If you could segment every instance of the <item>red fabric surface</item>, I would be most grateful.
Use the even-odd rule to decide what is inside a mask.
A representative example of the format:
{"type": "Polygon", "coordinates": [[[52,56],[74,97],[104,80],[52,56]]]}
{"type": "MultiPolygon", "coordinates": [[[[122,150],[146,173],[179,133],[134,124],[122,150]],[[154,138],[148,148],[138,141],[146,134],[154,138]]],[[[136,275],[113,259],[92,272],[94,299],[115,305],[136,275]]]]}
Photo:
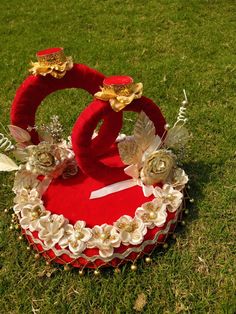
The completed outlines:
{"type": "Polygon", "coordinates": [[[104,85],[127,85],[132,83],[133,81],[132,77],[128,76],[110,76],[106,78],[105,78],[103,82],[104,85]]]}
{"type": "Polygon", "coordinates": [[[38,51],[36,55],[38,56],[42,56],[52,54],[56,52],[58,52],[62,50],[63,50],[65,49],[58,47],[54,47],[56,48],[50,48],[39,51],[38,51]]]}
{"type": "MultiPolygon", "coordinates": [[[[99,90],[99,86],[101,86],[104,78],[104,75],[93,69],[92,69],[85,65],[81,64],[74,64],[73,68],[69,71],[66,74],[62,79],[57,79],[49,75],[45,76],[30,76],[21,84],[16,93],[11,110],[11,123],[26,130],[28,126],[34,126],[36,112],[38,107],[45,98],[50,94],[59,90],[70,88],[80,88],[85,90],[92,95],[99,90]]],[[[106,116],[97,138],[93,142],[91,148],[94,154],[98,155],[104,153],[107,149],[115,140],[120,130],[121,120],[115,122],[111,120],[113,118],[106,116]],[[105,133],[108,128],[110,130],[109,134],[105,133]],[[106,139],[104,142],[104,135],[106,139]]],[[[31,133],[33,144],[38,144],[38,136],[34,129],[31,133]]]]}
{"type": "MultiPolygon", "coordinates": [[[[78,165],[83,172],[89,176],[103,183],[109,184],[129,178],[123,173],[124,165],[119,165],[116,167],[107,165],[100,161],[93,153],[91,149],[91,137],[93,132],[100,120],[108,116],[112,117],[114,123],[117,124],[116,119],[121,117],[122,111],[118,112],[119,113],[113,111],[109,103],[96,99],[80,114],[72,130],[72,143],[78,165]]],[[[153,121],[156,128],[156,132],[160,137],[163,135],[164,131],[165,120],[159,108],[149,99],[145,97],[140,97],[142,98],[133,101],[130,105],[126,106],[124,110],[137,112],[144,111],[151,120],[153,121]]],[[[108,135],[111,129],[104,127],[104,134],[108,135]]],[[[106,141],[106,135],[103,140],[106,141]]]]}

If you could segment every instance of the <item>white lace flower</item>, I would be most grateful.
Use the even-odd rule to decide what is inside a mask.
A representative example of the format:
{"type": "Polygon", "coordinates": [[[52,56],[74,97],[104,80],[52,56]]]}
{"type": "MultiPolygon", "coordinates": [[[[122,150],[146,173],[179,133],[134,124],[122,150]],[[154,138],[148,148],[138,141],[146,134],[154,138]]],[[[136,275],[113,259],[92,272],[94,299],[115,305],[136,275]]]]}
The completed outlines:
{"type": "Polygon", "coordinates": [[[145,225],[142,220],[136,217],[133,218],[127,215],[124,215],[117,220],[114,225],[120,233],[121,240],[124,245],[128,245],[130,244],[135,245],[140,244],[143,240],[145,233],[146,235],[147,229],[145,225]]]}
{"type": "Polygon", "coordinates": [[[70,224],[66,225],[64,235],[59,242],[59,244],[62,248],[66,248],[68,246],[71,252],[77,255],[84,251],[86,247],[86,242],[92,237],[92,233],[90,228],[85,228],[86,223],[83,221],[77,221],[74,226],[70,224]]]}
{"type": "Polygon", "coordinates": [[[38,234],[39,238],[44,241],[45,244],[48,248],[49,249],[53,247],[56,243],[58,243],[64,234],[64,229],[67,224],[68,224],[68,220],[63,217],[65,216],[61,215],[58,215],[54,214],[49,217],[42,216],[39,220],[39,226],[40,230],[38,234]]]}
{"type": "Polygon", "coordinates": [[[179,168],[176,168],[174,172],[173,179],[171,183],[172,186],[177,190],[181,191],[184,187],[188,181],[189,180],[188,177],[183,169],[179,168]]]}
{"type": "Polygon", "coordinates": [[[19,190],[17,194],[14,199],[14,201],[16,204],[13,208],[14,212],[17,214],[19,214],[22,210],[26,204],[35,205],[40,205],[43,203],[41,199],[40,198],[38,191],[34,188],[32,190],[28,190],[24,188],[20,190],[19,190]]]}
{"type": "Polygon", "coordinates": [[[183,194],[179,191],[174,189],[171,185],[165,184],[162,188],[158,187],[155,188],[153,192],[154,196],[161,199],[162,200],[165,205],[166,203],[167,208],[170,212],[174,212],[178,209],[182,202],[183,194]]]}
{"type": "Polygon", "coordinates": [[[167,215],[166,208],[166,204],[163,203],[161,199],[155,198],[150,202],[144,203],[141,207],[137,208],[136,213],[136,217],[139,217],[143,222],[143,223],[151,229],[155,227],[155,226],[159,227],[163,226],[166,221],[167,215]]]}
{"type": "Polygon", "coordinates": [[[119,247],[121,241],[120,236],[115,227],[110,225],[104,224],[100,226],[97,225],[93,227],[92,232],[92,237],[89,241],[87,245],[90,248],[98,247],[100,256],[104,258],[111,257],[114,251],[114,248],[119,247]]]}
{"type": "Polygon", "coordinates": [[[49,219],[50,213],[50,212],[45,210],[44,206],[41,204],[28,204],[24,205],[21,212],[21,216],[20,223],[21,227],[25,229],[29,229],[31,232],[40,230],[39,229],[39,222],[42,217],[44,217],[44,219],[49,219]]]}

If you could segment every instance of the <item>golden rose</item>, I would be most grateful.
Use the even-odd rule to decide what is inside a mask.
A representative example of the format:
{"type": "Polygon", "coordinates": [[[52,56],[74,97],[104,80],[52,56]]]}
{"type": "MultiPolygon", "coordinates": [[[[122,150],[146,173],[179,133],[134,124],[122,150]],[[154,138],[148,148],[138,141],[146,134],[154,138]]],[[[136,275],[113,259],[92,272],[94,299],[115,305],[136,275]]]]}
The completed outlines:
{"type": "Polygon", "coordinates": [[[146,185],[152,185],[156,184],[160,182],[165,182],[171,177],[172,177],[175,166],[176,166],[175,157],[171,152],[164,150],[159,150],[152,153],[148,156],[144,162],[144,164],[140,174],[142,182],[146,185]]]}
{"type": "Polygon", "coordinates": [[[45,143],[47,142],[42,142],[37,145],[31,145],[26,148],[28,155],[26,166],[26,170],[38,175],[50,175],[54,177],[61,175],[64,170],[71,161],[73,157],[73,153],[69,150],[65,148],[59,146],[55,144],[45,143]]]}

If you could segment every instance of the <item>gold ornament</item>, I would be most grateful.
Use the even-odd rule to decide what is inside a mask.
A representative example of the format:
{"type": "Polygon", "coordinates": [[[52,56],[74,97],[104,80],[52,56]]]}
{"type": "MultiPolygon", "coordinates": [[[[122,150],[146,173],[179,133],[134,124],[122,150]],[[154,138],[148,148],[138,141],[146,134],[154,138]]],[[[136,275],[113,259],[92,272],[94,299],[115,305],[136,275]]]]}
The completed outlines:
{"type": "Polygon", "coordinates": [[[83,270],[79,270],[79,275],[82,276],[84,275],[84,271],[83,270]]]}
{"type": "Polygon", "coordinates": [[[71,270],[70,269],[70,266],[67,264],[64,265],[64,270],[67,271],[71,270]]]}
{"type": "Polygon", "coordinates": [[[40,254],[38,253],[37,252],[34,256],[34,257],[37,261],[40,257],[40,254]]]}
{"type": "Polygon", "coordinates": [[[142,95],[143,85],[142,83],[129,83],[131,84],[117,85],[119,84],[110,85],[106,85],[104,84],[100,92],[95,93],[95,98],[100,99],[104,101],[109,101],[110,104],[112,108],[115,112],[118,112],[124,108],[129,104],[135,99],[141,98],[142,95]]]}
{"type": "Polygon", "coordinates": [[[31,62],[32,67],[29,71],[34,75],[40,75],[45,76],[48,74],[52,75],[55,78],[59,79],[63,77],[66,73],[67,71],[71,70],[73,66],[73,62],[71,57],[65,57],[63,48],[59,48],[52,52],[48,52],[47,54],[46,50],[44,55],[43,52],[44,51],[37,53],[36,57],[37,55],[38,62],[31,62]]]}
{"type": "Polygon", "coordinates": [[[133,264],[131,266],[131,270],[134,271],[138,270],[137,269],[137,265],[133,264]]]}
{"type": "Polygon", "coordinates": [[[97,270],[94,270],[94,275],[99,276],[100,274],[100,273],[99,269],[95,269],[97,270]]]}
{"type": "Polygon", "coordinates": [[[149,257],[146,257],[145,260],[146,263],[151,263],[152,261],[153,260],[149,257]]]}
{"type": "Polygon", "coordinates": [[[117,266],[114,270],[114,271],[116,274],[120,274],[121,272],[121,271],[117,266]]]}
{"type": "Polygon", "coordinates": [[[141,171],[141,178],[142,182],[146,185],[152,185],[161,182],[165,182],[173,176],[173,172],[176,165],[175,156],[170,152],[166,150],[159,150],[152,153],[148,156],[147,157],[144,163],[144,165],[141,171]]]}

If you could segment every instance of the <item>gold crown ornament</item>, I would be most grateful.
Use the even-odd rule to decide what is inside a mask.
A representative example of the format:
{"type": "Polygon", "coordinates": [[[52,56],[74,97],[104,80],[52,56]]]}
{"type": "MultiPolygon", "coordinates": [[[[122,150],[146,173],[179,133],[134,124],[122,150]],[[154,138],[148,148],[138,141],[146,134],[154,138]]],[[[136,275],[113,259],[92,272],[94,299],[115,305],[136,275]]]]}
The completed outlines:
{"type": "Polygon", "coordinates": [[[106,101],[110,101],[109,102],[113,110],[117,112],[123,109],[135,99],[141,98],[143,89],[143,83],[134,83],[132,78],[129,76],[110,76],[112,77],[105,78],[103,82],[103,87],[101,87],[101,91],[97,92],[94,96],[98,99],[106,101]]]}
{"type": "Polygon", "coordinates": [[[73,65],[72,57],[66,57],[64,53],[64,49],[62,48],[52,48],[40,51],[36,53],[36,55],[38,62],[31,62],[32,68],[28,71],[34,75],[40,75],[45,76],[48,74],[52,75],[55,78],[59,79],[63,77],[66,73],[68,71],[72,69],[73,65]]]}

